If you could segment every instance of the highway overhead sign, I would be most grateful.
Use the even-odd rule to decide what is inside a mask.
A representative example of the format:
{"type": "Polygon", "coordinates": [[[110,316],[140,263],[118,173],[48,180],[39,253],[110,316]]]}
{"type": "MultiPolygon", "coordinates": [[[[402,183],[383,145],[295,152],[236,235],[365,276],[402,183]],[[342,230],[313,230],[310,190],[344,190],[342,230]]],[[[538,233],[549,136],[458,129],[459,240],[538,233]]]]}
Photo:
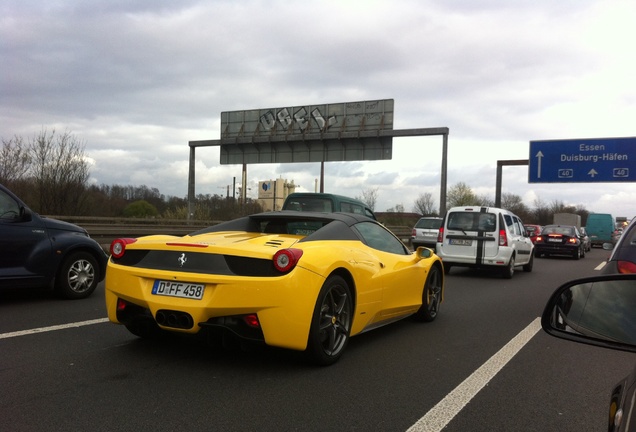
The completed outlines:
{"type": "Polygon", "coordinates": [[[530,147],[528,177],[528,183],[623,182],[636,182],[636,137],[628,138],[604,138],[530,141],[530,147]]]}
{"type": "Polygon", "coordinates": [[[287,163],[335,161],[388,160],[392,159],[392,148],[394,105],[394,99],[363,101],[329,104],[306,105],[224,112],[221,113],[221,131],[220,164],[287,163]]]}

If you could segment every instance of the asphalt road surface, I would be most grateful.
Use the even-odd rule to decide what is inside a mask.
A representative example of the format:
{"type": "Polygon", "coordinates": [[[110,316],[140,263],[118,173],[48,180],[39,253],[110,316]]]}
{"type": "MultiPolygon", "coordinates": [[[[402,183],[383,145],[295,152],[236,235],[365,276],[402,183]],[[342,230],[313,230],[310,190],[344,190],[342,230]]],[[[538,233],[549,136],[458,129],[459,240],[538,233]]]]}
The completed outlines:
{"type": "Polygon", "coordinates": [[[419,323],[407,320],[352,338],[343,358],[333,366],[319,368],[307,364],[298,352],[267,348],[251,351],[214,348],[189,339],[171,338],[158,342],[138,339],[121,326],[106,322],[102,284],[89,300],[62,301],[47,292],[0,292],[0,431],[337,431],[588,431],[606,430],[609,395],[613,385],[633,369],[636,355],[597,348],[551,338],[538,328],[538,319],[550,294],[562,283],[574,278],[597,275],[596,267],[607,257],[607,252],[594,248],[584,259],[536,258],[533,273],[518,271],[510,281],[488,273],[453,267],[446,281],[446,300],[435,323],[419,323]]]}

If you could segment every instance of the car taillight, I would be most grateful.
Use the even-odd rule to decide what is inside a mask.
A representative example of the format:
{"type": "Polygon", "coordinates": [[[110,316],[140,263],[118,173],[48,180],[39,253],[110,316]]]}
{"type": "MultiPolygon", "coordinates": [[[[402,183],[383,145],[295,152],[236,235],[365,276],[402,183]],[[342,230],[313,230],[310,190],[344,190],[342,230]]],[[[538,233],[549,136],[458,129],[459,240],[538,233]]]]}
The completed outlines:
{"type": "Polygon", "coordinates": [[[579,241],[575,238],[569,238],[568,241],[568,243],[577,244],[578,242],[579,241]]]}
{"type": "Polygon", "coordinates": [[[245,323],[249,326],[253,328],[258,328],[260,327],[260,323],[256,314],[249,314],[242,317],[245,323]]]}
{"type": "Polygon", "coordinates": [[[617,267],[618,273],[627,274],[629,274],[636,273],[636,264],[632,262],[628,261],[617,261],[617,267]]]}
{"type": "Polygon", "coordinates": [[[508,246],[507,235],[505,229],[500,229],[499,234],[499,246],[508,246]]]}
{"type": "Polygon", "coordinates": [[[124,311],[127,307],[128,303],[126,301],[119,298],[117,300],[116,309],[119,313],[119,311],[124,311]]]}
{"type": "Polygon", "coordinates": [[[412,229],[412,233],[411,235],[412,237],[416,237],[417,234],[416,229],[412,229]]]}
{"type": "Polygon", "coordinates": [[[133,243],[138,240],[134,238],[120,238],[113,241],[110,246],[110,252],[113,257],[117,259],[122,257],[125,253],[126,245],[133,243]]]}
{"type": "Polygon", "coordinates": [[[437,243],[438,242],[443,242],[444,228],[442,227],[440,227],[438,233],[437,243]]]}
{"type": "Polygon", "coordinates": [[[290,248],[288,249],[283,249],[276,252],[273,258],[273,262],[276,269],[277,270],[282,273],[286,273],[292,270],[296,265],[303,253],[303,251],[299,249],[290,248]]]}

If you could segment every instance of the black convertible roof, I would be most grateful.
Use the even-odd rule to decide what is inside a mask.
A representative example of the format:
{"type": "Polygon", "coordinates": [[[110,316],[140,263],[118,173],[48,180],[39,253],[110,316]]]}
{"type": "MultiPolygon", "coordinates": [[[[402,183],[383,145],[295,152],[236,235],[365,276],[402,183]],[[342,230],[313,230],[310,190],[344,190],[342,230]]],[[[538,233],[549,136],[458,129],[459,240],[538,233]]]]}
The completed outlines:
{"type": "Polygon", "coordinates": [[[307,233],[307,240],[329,239],[338,240],[361,240],[350,227],[359,222],[379,223],[366,216],[352,213],[335,212],[331,213],[321,212],[275,211],[255,214],[225,222],[205,228],[190,235],[227,231],[260,232],[275,233],[291,233],[285,228],[292,224],[298,229],[299,224],[305,224],[309,226],[312,233],[307,233]],[[266,228],[274,226],[283,227],[282,229],[266,228]]]}

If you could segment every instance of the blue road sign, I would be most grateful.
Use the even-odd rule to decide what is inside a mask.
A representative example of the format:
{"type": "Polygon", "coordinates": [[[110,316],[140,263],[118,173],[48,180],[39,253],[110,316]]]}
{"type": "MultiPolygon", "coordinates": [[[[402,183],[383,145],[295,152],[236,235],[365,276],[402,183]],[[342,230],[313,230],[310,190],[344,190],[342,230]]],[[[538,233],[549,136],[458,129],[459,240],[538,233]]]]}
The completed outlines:
{"type": "Polygon", "coordinates": [[[636,138],[630,138],[604,138],[534,141],[530,141],[530,148],[528,178],[529,183],[620,182],[636,182],[636,138]]]}

